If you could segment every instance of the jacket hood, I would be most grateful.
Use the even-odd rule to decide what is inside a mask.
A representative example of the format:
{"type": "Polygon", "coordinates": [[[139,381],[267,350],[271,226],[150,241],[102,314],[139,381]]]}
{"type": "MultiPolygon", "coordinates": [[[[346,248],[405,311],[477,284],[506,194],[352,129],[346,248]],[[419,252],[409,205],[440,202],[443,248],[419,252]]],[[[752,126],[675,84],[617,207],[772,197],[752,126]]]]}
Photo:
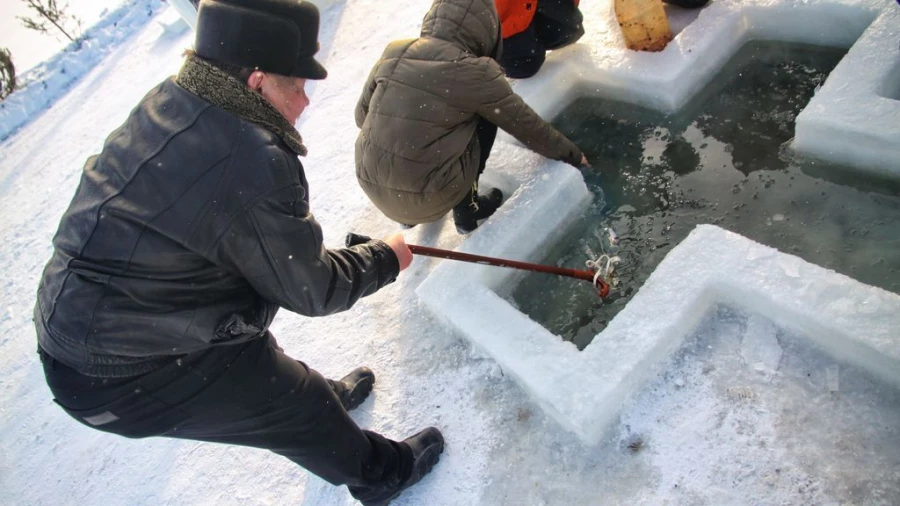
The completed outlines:
{"type": "Polygon", "coordinates": [[[431,37],[447,41],[460,46],[467,51],[477,56],[482,57],[499,55],[500,46],[500,23],[494,0],[435,0],[432,6],[424,18],[421,33],[421,37],[431,37]]]}

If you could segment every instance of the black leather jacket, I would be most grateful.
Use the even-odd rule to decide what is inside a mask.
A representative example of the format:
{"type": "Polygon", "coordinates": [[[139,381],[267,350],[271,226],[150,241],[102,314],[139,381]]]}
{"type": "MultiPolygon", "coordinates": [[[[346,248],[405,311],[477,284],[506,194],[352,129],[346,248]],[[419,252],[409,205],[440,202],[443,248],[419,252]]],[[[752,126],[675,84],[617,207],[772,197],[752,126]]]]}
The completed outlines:
{"type": "Polygon", "coordinates": [[[210,104],[169,79],[150,91],[119,129],[109,136],[100,155],[88,159],[81,181],[54,239],[54,251],[40,282],[34,318],[40,347],[60,362],[91,376],[130,376],[150,371],[178,356],[217,345],[238,343],[263,335],[280,307],[311,317],[342,311],[395,279],[400,266],[390,247],[379,240],[345,249],[328,250],[323,246],[321,229],[309,210],[307,181],[298,157],[281,138],[269,130],[210,104]]]}

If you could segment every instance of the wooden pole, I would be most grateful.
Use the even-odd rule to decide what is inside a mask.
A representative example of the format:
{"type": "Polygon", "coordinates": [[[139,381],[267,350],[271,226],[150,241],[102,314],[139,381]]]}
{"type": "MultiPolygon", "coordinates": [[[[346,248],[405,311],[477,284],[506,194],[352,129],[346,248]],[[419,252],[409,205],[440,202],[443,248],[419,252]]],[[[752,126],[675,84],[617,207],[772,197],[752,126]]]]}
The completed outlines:
{"type": "Polygon", "coordinates": [[[489,265],[546,273],[564,276],[593,282],[595,273],[591,271],[557,267],[504,259],[471,254],[416,245],[407,244],[413,254],[489,265]]]}

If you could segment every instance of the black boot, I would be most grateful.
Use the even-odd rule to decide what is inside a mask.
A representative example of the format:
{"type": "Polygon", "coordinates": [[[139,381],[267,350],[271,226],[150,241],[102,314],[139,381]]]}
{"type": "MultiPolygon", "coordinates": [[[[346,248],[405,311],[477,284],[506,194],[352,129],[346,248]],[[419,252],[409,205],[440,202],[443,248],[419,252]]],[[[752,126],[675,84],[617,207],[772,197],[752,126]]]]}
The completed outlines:
{"type": "Polygon", "coordinates": [[[351,372],[339,381],[332,380],[328,380],[335,392],[338,396],[344,409],[348,411],[352,410],[359,406],[367,397],[371,391],[375,380],[375,376],[373,371],[366,367],[359,367],[351,372]]]}
{"type": "Polygon", "coordinates": [[[478,227],[478,221],[485,219],[491,216],[502,203],[503,197],[502,192],[498,189],[493,189],[486,195],[477,195],[477,190],[473,188],[471,194],[453,209],[453,217],[458,233],[463,234],[470,233],[478,227]]]}
{"type": "Polygon", "coordinates": [[[396,492],[386,499],[377,501],[363,501],[363,506],[385,506],[407,489],[419,482],[424,476],[430,472],[438,461],[444,448],[444,440],[440,431],[434,427],[429,427],[403,441],[411,449],[413,457],[412,470],[410,476],[401,484],[396,492]]]}

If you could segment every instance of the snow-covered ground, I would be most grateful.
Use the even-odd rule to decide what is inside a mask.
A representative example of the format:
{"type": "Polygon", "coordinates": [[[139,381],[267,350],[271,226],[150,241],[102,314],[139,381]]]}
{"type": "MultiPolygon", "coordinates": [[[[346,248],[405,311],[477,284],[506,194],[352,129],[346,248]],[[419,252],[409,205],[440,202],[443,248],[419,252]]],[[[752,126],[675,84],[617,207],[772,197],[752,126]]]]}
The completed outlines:
{"type": "MultiPolygon", "coordinates": [[[[21,74],[48,59],[68,45],[69,41],[62,35],[55,32],[44,34],[26,28],[19,18],[24,17],[35,18],[34,12],[22,0],[2,0],[3,15],[0,19],[0,47],[7,47],[12,53],[17,70],[21,74]]],[[[81,29],[86,30],[125,0],[70,0],[66,2],[57,2],[59,6],[68,5],[65,12],[81,20],[81,29]]]]}
{"type": "MultiPolygon", "coordinates": [[[[127,0],[111,11],[104,11],[101,19],[84,30],[83,36],[65,46],[62,51],[29,69],[17,67],[17,90],[0,103],[0,142],[32,120],[64,94],[91,69],[136,32],[147,25],[166,4],[161,0],[127,0]]],[[[35,46],[35,53],[40,55],[56,45],[50,45],[43,41],[35,46]]],[[[5,36],[15,36],[23,30],[17,27],[6,31],[5,36]]],[[[26,50],[13,52],[13,63],[18,64],[17,54],[28,54],[26,50]]],[[[6,16],[3,24],[9,24],[13,16],[6,16]]],[[[187,24],[179,22],[186,30],[187,24]]],[[[161,21],[168,18],[156,18],[161,21]]]]}
{"type": "MultiPolygon", "coordinates": [[[[685,345],[643,391],[623,404],[621,417],[598,444],[588,444],[553,418],[500,364],[426,308],[416,291],[442,261],[420,258],[393,284],[340,316],[312,319],[281,312],[272,329],[285,350],[327,375],[338,376],[360,364],[371,366],[378,376],[375,393],[353,416],[360,425],[399,439],[429,424],[441,428],[448,446],[435,472],[396,501],[397,505],[546,504],[896,504],[900,499],[900,453],[897,449],[900,406],[895,388],[866,372],[806,350],[808,341],[764,318],[766,305],[756,305],[750,315],[722,307],[683,336],[685,345]],[[810,430],[814,421],[840,417],[826,429],[810,430]],[[831,438],[835,445],[820,449],[822,438],[831,438]],[[837,433],[857,426],[859,433],[837,433]]],[[[178,70],[181,52],[191,44],[191,35],[166,32],[159,23],[148,21],[132,40],[111,52],[60,100],[0,146],[0,260],[5,270],[0,314],[0,504],[272,504],[340,505],[353,503],[344,488],[334,488],[282,458],[260,450],[164,439],[130,440],[93,431],[71,420],[51,401],[37,358],[31,314],[38,278],[51,250],[51,238],[77,184],[82,165],[150,87],[178,70]]],[[[426,5],[410,0],[339,2],[322,13],[322,54],[330,78],[312,86],[312,103],[298,127],[311,154],[303,160],[311,188],[312,209],[323,226],[327,243],[338,246],[347,230],[383,237],[398,229],[370,205],[354,179],[353,146],[356,134],[352,111],[369,70],[388,41],[417,35],[426,5]]],[[[485,178],[507,190],[524,189],[465,244],[448,219],[407,231],[408,241],[437,247],[503,249],[501,228],[525,207],[529,182],[555,183],[554,166],[510,143],[497,143],[485,178]]],[[[879,314],[889,356],[896,351],[896,316],[879,314]]],[[[608,26],[607,8],[585,6],[587,28],[608,26]]],[[[841,276],[842,285],[877,295],[881,310],[897,302],[897,295],[870,291],[841,276]]],[[[804,285],[808,266],[781,257],[796,285],[804,285]]],[[[576,47],[552,56],[549,67],[584,50],[576,47]]],[[[574,379],[566,387],[589,394],[593,386],[574,379]]],[[[454,314],[465,313],[465,300],[450,300],[454,314]]],[[[539,360],[532,376],[544,376],[539,360]]],[[[788,0],[765,2],[790,6],[788,0]]]]}

